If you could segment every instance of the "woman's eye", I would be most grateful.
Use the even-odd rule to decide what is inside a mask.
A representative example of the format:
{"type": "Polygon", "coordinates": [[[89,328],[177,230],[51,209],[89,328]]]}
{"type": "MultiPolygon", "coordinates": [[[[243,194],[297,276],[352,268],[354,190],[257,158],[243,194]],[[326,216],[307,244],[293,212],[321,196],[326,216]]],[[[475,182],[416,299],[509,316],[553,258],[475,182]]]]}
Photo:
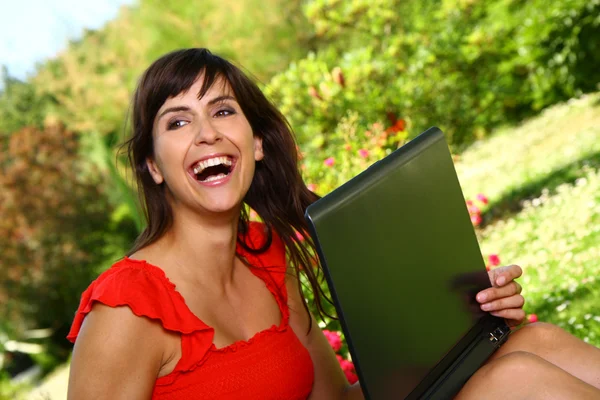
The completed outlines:
{"type": "Polygon", "coordinates": [[[230,109],[222,109],[218,111],[215,114],[216,117],[222,117],[231,115],[235,114],[235,111],[230,109]]]}
{"type": "Polygon", "coordinates": [[[167,129],[169,130],[172,130],[180,128],[188,124],[188,122],[183,120],[176,120],[169,122],[167,129]]]}

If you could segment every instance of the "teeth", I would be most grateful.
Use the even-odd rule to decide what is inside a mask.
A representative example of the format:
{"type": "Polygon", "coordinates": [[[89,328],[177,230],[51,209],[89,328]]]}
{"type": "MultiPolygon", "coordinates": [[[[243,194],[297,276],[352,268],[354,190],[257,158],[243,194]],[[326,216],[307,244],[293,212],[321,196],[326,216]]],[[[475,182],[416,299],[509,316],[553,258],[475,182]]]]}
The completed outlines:
{"type": "Polygon", "coordinates": [[[232,161],[227,157],[216,157],[201,161],[197,163],[193,170],[195,174],[201,173],[203,171],[207,168],[212,166],[221,165],[232,166],[232,161]]]}
{"type": "Polygon", "coordinates": [[[211,182],[216,180],[221,179],[226,177],[226,175],[221,173],[215,176],[211,176],[204,180],[201,181],[203,182],[211,182]]]}

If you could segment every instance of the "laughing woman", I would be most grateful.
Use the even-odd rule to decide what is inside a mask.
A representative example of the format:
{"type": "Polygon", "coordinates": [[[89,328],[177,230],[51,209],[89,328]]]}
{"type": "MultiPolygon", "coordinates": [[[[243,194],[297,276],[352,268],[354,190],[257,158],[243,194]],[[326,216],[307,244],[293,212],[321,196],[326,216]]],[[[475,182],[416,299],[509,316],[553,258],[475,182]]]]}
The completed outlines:
{"type": "MultiPolygon", "coordinates": [[[[188,49],[167,54],[152,64],[141,79],[133,101],[133,134],[126,144],[143,202],[148,224],[129,253],[92,283],[84,293],[68,339],[75,342],[69,385],[68,399],[326,399],[363,398],[359,384],[349,386],[330,346],[308,309],[298,283],[298,273],[305,273],[317,299],[321,293],[311,268],[301,268],[309,263],[311,241],[300,242],[294,232],[306,232],[304,210],[318,197],[306,188],[298,169],[296,145],[286,120],[253,83],[234,65],[204,49],[188,49]],[[249,222],[244,204],[257,211],[264,223],[249,222]]],[[[458,396],[462,399],[501,398],[600,398],[600,351],[550,325],[532,324],[513,333],[505,345],[469,380],[458,396]]],[[[524,316],[520,285],[514,281],[522,273],[518,266],[509,266],[492,271],[493,287],[477,295],[484,308],[518,326],[524,316]]]]}

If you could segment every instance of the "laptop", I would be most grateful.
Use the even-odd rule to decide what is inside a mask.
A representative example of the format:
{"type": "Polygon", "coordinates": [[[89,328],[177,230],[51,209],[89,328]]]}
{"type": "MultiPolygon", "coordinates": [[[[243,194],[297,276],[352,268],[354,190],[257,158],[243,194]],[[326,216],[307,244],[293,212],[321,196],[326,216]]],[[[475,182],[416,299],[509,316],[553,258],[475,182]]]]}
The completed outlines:
{"type": "Polygon", "coordinates": [[[449,399],[457,393],[468,379],[506,340],[510,331],[504,320],[481,311],[475,299],[475,293],[491,286],[449,150],[442,131],[434,126],[349,181],[308,207],[305,215],[331,292],[365,397],[372,400],[389,399],[449,399]]]}

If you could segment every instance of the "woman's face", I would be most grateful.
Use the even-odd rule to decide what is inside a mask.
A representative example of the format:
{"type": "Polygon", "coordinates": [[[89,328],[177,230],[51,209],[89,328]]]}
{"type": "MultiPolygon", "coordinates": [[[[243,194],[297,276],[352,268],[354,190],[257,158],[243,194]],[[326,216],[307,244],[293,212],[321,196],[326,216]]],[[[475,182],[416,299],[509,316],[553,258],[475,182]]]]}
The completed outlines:
{"type": "Polygon", "coordinates": [[[224,80],[217,80],[201,99],[197,98],[202,85],[202,75],[188,91],[166,100],[157,113],[153,125],[154,155],[146,160],[154,181],[159,184],[164,182],[168,189],[168,197],[175,214],[178,208],[190,208],[200,212],[221,213],[232,211],[237,213],[252,181],[255,169],[255,162],[263,159],[262,140],[254,136],[252,129],[234,95],[228,82],[224,80]]]}

